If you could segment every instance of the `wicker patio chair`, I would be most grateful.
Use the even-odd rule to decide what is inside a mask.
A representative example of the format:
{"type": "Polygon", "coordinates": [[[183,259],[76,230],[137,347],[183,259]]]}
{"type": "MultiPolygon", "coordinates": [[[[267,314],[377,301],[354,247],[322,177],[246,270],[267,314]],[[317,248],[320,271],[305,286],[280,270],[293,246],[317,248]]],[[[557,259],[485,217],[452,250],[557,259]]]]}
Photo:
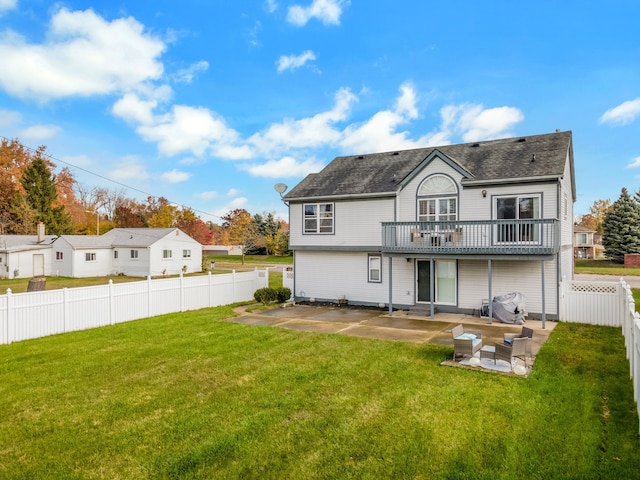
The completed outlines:
{"type": "Polygon", "coordinates": [[[454,344],[454,360],[459,356],[464,357],[465,355],[472,356],[482,348],[482,342],[481,333],[476,333],[464,332],[464,328],[462,325],[458,325],[451,330],[454,344]]]}
{"type": "Polygon", "coordinates": [[[515,338],[528,338],[532,339],[533,337],[533,333],[534,333],[533,329],[526,327],[523,326],[521,332],[519,333],[504,333],[504,336],[503,334],[505,344],[507,344],[515,338]]]}
{"type": "Polygon", "coordinates": [[[512,358],[522,358],[525,363],[525,367],[528,367],[527,356],[531,357],[531,339],[528,337],[514,337],[511,344],[495,344],[495,360],[503,360],[512,363],[512,358]]]}

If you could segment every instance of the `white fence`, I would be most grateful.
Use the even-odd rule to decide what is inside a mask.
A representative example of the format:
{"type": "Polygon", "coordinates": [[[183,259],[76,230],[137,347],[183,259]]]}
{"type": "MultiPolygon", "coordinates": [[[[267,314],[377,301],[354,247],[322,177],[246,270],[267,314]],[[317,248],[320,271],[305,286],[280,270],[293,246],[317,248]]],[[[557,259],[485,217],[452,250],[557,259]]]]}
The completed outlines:
{"type": "Polygon", "coordinates": [[[164,314],[224,305],[252,300],[255,290],[268,286],[268,270],[256,270],[245,272],[233,272],[229,274],[169,278],[117,284],[111,282],[106,285],[13,294],[9,288],[6,295],[0,295],[0,344],[4,344],[61,333],[98,327],[164,314]]]}
{"type": "Polygon", "coordinates": [[[625,340],[626,354],[630,364],[630,374],[632,381],[637,411],[640,416],[640,405],[638,401],[640,393],[640,314],[637,313],[631,287],[621,278],[619,282],[597,282],[565,281],[561,282],[562,305],[560,319],[569,322],[583,323],[606,326],[620,327],[625,340]]]}
{"type": "Polygon", "coordinates": [[[621,278],[619,282],[607,282],[571,281],[563,280],[560,284],[560,320],[568,322],[618,327],[622,326],[622,321],[625,305],[625,282],[621,278]]]}

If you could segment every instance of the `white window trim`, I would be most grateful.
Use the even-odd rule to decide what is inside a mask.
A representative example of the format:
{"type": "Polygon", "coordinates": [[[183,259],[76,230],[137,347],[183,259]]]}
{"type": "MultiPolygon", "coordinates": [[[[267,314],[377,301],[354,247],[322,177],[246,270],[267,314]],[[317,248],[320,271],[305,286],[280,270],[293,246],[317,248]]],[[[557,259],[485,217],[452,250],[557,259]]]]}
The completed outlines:
{"type": "Polygon", "coordinates": [[[183,259],[188,259],[192,258],[191,251],[191,249],[183,249],[183,259]]]}
{"type": "Polygon", "coordinates": [[[85,262],[89,262],[88,263],[97,261],[97,256],[95,252],[85,252],[85,262]]]}
{"type": "Polygon", "coordinates": [[[172,254],[172,250],[170,249],[163,249],[162,254],[162,260],[165,261],[170,261],[173,259],[172,254]],[[168,251],[169,255],[167,257],[166,254],[168,251]]]}
{"type": "MultiPolygon", "coordinates": [[[[304,203],[302,207],[302,226],[303,234],[308,235],[331,235],[335,233],[335,203],[329,202],[320,202],[316,203],[304,203]],[[331,217],[324,217],[325,220],[330,218],[331,222],[331,231],[321,231],[321,219],[322,221],[320,210],[322,205],[331,205],[331,217]],[[316,225],[316,230],[307,230],[307,224],[306,207],[312,205],[316,207],[316,213],[315,217],[316,225]]],[[[309,217],[309,220],[313,220],[314,218],[309,217]]]]}
{"type": "Polygon", "coordinates": [[[130,252],[130,260],[138,260],[139,256],[139,252],[137,249],[131,249],[130,252]]]}
{"type": "Polygon", "coordinates": [[[369,254],[368,257],[368,283],[382,283],[382,256],[377,254],[369,254]],[[372,279],[372,272],[378,270],[378,280],[372,279]],[[379,262],[377,268],[372,268],[372,260],[379,262]]]}
{"type": "Polygon", "coordinates": [[[64,252],[60,251],[56,251],[56,261],[64,261],[64,252]]]}
{"type": "MultiPolygon", "coordinates": [[[[539,220],[543,218],[543,199],[541,193],[524,193],[522,194],[511,194],[497,195],[493,196],[492,201],[493,218],[496,220],[504,220],[502,219],[498,219],[498,210],[497,205],[499,199],[505,199],[516,198],[516,207],[521,199],[530,198],[538,198],[538,216],[533,218],[533,220],[539,220]]],[[[500,236],[496,225],[494,229],[494,242],[498,245],[517,245],[521,244],[538,245],[542,243],[541,234],[541,224],[534,224],[534,240],[521,240],[519,235],[517,240],[500,240],[500,236]]],[[[512,220],[529,220],[527,219],[519,219],[519,210],[516,208],[516,214],[518,217],[512,220]]]]}

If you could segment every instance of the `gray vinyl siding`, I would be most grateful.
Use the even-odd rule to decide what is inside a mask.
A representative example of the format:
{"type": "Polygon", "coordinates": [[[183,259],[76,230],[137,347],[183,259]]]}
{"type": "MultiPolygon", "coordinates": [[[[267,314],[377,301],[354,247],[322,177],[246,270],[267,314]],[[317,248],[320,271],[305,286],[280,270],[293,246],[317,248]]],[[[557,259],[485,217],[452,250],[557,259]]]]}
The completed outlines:
{"type": "Polygon", "coordinates": [[[385,198],[385,199],[341,201],[330,202],[325,200],[316,203],[334,203],[334,234],[303,234],[303,203],[290,204],[290,246],[297,246],[337,246],[354,247],[369,246],[379,249],[381,245],[381,222],[394,220],[393,210],[394,204],[393,198],[385,198]]]}
{"type": "MultiPolygon", "coordinates": [[[[498,296],[517,291],[523,294],[528,313],[539,315],[542,311],[542,292],[541,261],[503,261],[493,260],[492,265],[492,296],[498,296]]],[[[483,299],[488,298],[488,262],[483,260],[458,260],[458,306],[462,309],[479,309],[483,299]]],[[[555,260],[545,261],[545,307],[547,314],[555,314],[557,310],[557,293],[556,264],[555,260]]]]}
{"type": "MultiPolygon", "coordinates": [[[[344,297],[353,302],[368,304],[388,303],[389,291],[389,258],[382,258],[382,283],[368,283],[368,254],[357,252],[348,253],[339,252],[300,251],[296,253],[295,268],[296,275],[295,296],[305,298],[314,298],[319,301],[323,300],[334,301],[339,298],[344,297]]],[[[404,259],[393,259],[393,305],[410,305],[414,304],[413,263],[408,262],[404,259]]]]}

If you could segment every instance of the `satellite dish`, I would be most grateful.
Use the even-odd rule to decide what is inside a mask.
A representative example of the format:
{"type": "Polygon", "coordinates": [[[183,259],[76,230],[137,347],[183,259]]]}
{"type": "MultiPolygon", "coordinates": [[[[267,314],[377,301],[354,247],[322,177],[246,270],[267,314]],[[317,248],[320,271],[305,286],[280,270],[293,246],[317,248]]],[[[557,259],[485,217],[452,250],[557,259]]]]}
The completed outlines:
{"type": "Polygon", "coordinates": [[[278,183],[274,185],[274,189],[281,195],[286,191],[288,187],[286,184],[282,183],[278,183]]]}

